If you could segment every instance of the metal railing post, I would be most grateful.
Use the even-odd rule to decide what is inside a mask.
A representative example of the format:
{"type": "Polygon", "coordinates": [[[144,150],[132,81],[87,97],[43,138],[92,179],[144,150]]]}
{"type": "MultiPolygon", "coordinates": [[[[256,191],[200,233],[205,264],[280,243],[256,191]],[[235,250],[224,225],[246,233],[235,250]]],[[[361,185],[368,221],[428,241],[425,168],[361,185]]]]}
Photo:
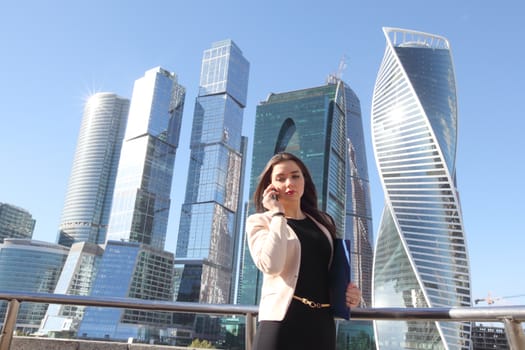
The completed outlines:
{"type": "Polygon", "coordinates": [[[510,350],[525,350],[525,334],[522,327],[520,322],[516,321],[511,318],[504,318],[503,320],[510,350]]]}
{"type": "Polygon", "coordinates": [[[253,340],[255,335],[256,325],[256,316],[252,313],[247,313],[246,315],[245,344],[245,350],[251,350],[253,346],[253,340]]]}
{"type": "MultiPolygon", "coordinates": [[[[16,327],[16,322],[19,311],[20,304],[25,302],[36,303],[120,308],[125,309],[208,314],[209,315],[242,315],[246,318],[245,350],[252,350],[255,336],[258,307],[253,305],[206,304],[186,302],[155,301],[129,298],[107,297],[102,299],[96,297],[56,294],[0,291],[0,300],[9,302],[0,338],[0,350],[9,350],[16,327]]],[[[352,313],[352,320],[368,320],[421,321],[426,320],[437,321],[466,322],[464,321],[478,322],[483,321],[504,323],[505,333],[511,350],[525,350],[525,335],[521,325],[525,320],[525,305],[515,305],[511,306],[485,307],[467,307],[415,308],[402,308],[398,307],[386,308],[353,308],[352,313]]]]}
{"type": "Polygon", "coordinates": [[[2,332],[0,336],[0,350],[9,350],[11,343],[17,319],[20,306],[20,302],[15,299],[11,299],[8,303],[7,311],[5,317],[4,325],[2,329],[2,332]]]}

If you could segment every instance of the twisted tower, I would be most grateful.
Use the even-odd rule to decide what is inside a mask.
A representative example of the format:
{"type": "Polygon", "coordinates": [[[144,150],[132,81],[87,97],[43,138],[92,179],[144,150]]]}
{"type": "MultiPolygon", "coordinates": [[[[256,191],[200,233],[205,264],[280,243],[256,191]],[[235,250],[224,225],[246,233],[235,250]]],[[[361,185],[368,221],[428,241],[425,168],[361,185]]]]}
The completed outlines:
{"type": "MultiPolygon", "coordinates": [[[[457,102],[454,70],[449,42],[440,36],[414,31],[391,28],[383,28],[388,43],[375,83],[372,105],[372,139],[375,157],[385,195],[385,205],[379,229],[373,271],[373,303],[375,307],[450,307],[471,305],[469,264],[458,191],[456,187],[455,166],[457,135],[457,102]]],[[[423,344],[433,349],[470,349],[470,323],[410,321],[377,321],[375,325],[376,339],[380,349],[417,348],[423,344]]]]}

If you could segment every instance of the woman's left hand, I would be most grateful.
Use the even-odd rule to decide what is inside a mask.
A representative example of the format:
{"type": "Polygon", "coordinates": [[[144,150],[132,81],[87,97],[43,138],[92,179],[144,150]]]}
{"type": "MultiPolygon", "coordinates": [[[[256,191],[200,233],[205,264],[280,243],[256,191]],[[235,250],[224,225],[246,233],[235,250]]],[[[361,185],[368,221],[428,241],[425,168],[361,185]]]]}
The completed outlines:
{"type": "Polygon", "coordinates": [[[346,292],[346,303],[348,307],[355,307],[359,305],[361,301],[361,298],[362,294],[360,289],[352,282],[350,282],[347,287],[346,292]]]}

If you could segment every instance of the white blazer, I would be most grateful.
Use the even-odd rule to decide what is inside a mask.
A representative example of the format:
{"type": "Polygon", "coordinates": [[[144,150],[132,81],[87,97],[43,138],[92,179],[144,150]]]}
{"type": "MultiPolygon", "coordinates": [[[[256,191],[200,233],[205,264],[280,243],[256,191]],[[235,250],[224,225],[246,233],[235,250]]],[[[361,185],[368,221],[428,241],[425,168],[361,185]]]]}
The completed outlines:
{"type": "MultiPolygon", "coordinates": [[[[247,218],[246,229],[250,253],[255,264],[263,274],[263,281],[258,315],[259,321],[266,320],[278,321],[283,320],[293,297],[299,273],[301,253],[301,248],[299,240],[295,232],[287,224],[287,220],[282,216],[271,217],[271,212],[253,214],[247,218]]],[[[327,237],[331,245],[333,257],[333,240],[327,228],[309,216],[327,237]]]]}

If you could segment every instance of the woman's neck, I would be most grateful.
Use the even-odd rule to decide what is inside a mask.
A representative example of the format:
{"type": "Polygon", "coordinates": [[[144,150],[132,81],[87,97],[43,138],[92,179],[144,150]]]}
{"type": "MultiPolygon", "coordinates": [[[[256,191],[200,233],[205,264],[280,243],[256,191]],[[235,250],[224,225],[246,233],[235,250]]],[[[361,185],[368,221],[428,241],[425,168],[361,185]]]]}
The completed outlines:
{"type": "Polygon", "coordinates": [[[303,219],[306,217],[302,210],[301,210],[300,206],[295,206],[289,207],[289,206],[284,208],[285,215],[287,218],[296,219],[303,219]]]}

